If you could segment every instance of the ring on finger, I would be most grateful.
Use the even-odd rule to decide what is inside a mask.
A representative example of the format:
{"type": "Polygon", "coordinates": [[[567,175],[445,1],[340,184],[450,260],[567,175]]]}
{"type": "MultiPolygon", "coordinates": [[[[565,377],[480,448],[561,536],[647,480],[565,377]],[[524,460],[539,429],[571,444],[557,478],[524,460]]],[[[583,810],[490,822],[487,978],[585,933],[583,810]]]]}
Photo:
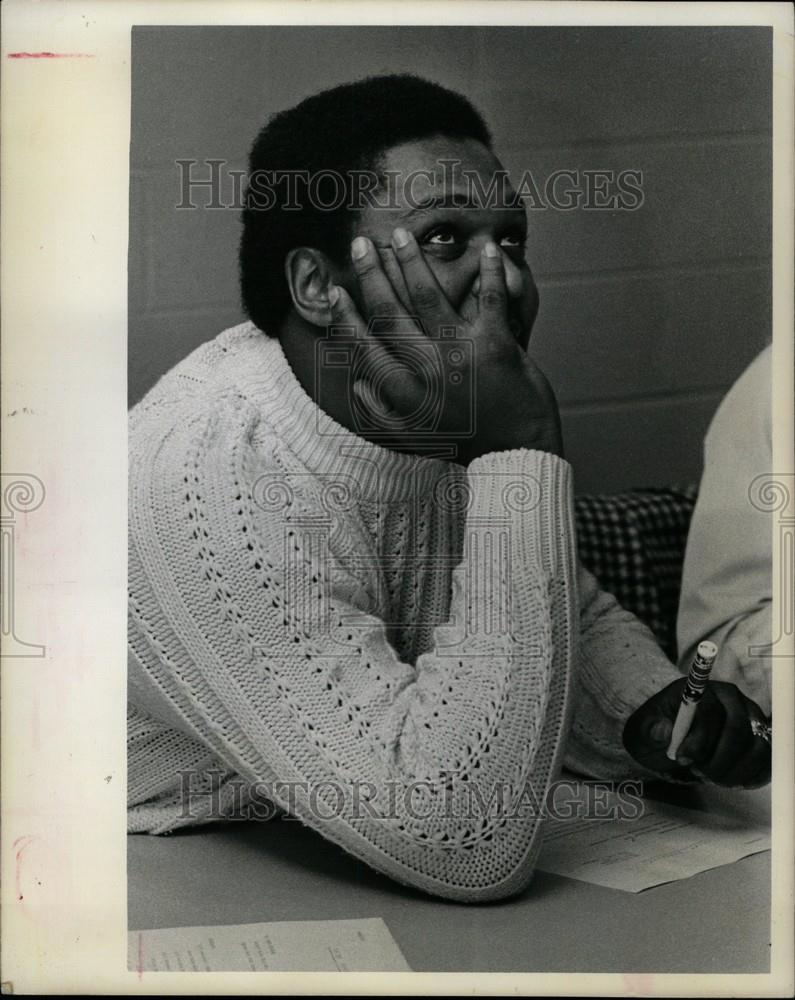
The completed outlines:
{"type": "Polygon", "coordinates": [[[772,745],[772,726],[762,721],[753,718],[750,723],[753,735],[761,738],[770,745],[772,745]]]}

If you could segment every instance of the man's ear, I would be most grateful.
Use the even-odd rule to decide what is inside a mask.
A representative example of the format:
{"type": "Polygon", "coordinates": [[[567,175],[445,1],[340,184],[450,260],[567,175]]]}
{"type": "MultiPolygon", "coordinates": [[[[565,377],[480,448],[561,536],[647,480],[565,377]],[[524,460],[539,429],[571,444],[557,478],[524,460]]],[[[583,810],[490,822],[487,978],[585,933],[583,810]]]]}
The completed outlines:
{"type": "Polygon", "coordinates": [[[331,315],[329,301],[329,293],[334,283],[331,264],[328,258],[322,251],[308,247],[298,247],[289,251],[285,259],[285,276],[290,292],[294,308],[302,318],[313,325],[325,327],[331,323],[331,315]]]}

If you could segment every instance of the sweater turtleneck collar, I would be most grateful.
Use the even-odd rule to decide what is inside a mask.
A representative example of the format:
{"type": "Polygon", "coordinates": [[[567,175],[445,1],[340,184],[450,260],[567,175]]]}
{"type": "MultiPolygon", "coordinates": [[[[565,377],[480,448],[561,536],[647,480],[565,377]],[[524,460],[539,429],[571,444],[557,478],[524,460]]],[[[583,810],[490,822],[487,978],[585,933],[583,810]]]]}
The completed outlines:
{"type": "Polygon", "coordinates": [[[435,493],[455,491],[468,475],[464,467],[447,459],[397,452],[367,440],[344,427],[322,410],[304,389],[290,365],[278,339],[267,335],[250,322],[224,332],[218,337],[225,352],[238,356],[236,381],[245,394],[261,411],[267,423],[290,450],[309,471],[332,478],[338,476],[343,484],[355,484],[357,495],[385,502],[406,500],[435,493]]]}

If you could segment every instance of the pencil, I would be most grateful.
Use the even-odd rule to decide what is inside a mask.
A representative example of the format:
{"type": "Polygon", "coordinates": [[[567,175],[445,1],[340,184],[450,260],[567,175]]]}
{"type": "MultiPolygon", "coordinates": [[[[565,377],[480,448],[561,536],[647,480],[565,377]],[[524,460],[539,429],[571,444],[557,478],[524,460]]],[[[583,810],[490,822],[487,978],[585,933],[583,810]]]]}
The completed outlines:
{"type": "Polygon", "coordinates": [[[703,641],[699,645],[691,665],[673,728],[667,754],[670,760],[676,760],[676,755],[690,728],[698,703],[704,694],[711,670],[717,656],[718,647],[710,641],[703,641]]]}

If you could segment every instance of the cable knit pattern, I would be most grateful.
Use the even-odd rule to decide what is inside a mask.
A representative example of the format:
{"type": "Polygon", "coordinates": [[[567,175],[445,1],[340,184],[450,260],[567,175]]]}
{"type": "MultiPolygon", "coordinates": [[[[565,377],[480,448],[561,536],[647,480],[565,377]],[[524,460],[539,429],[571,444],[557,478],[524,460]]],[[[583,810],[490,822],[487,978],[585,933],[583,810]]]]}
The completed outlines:
{"type": "Polygon", "coordinates": [[[345,430],[317,407],[295,377],[278,343],[247,323],[224,332],[173,368],[130,413],[129,590],[128,830],[159,833],[229,815],[262,794],[375,868],[402,882],[450,899],[476,901],[505,897],[527,886],[541,844],[540,811],[471,809],[500,790],[511,802],[543,800],[567,753],[570,766],[595,777],[642,775],[621,747],[622,725],[633,709],[680,674],[661,654],[647,629],[619,608],[576,563],[569,464],[550,454],[521,449],[484,455],[466,469],[454,463],[388,451],[345,430]],[[185,810],[181,773],[195,774],[190,816],[185,810]]]}

